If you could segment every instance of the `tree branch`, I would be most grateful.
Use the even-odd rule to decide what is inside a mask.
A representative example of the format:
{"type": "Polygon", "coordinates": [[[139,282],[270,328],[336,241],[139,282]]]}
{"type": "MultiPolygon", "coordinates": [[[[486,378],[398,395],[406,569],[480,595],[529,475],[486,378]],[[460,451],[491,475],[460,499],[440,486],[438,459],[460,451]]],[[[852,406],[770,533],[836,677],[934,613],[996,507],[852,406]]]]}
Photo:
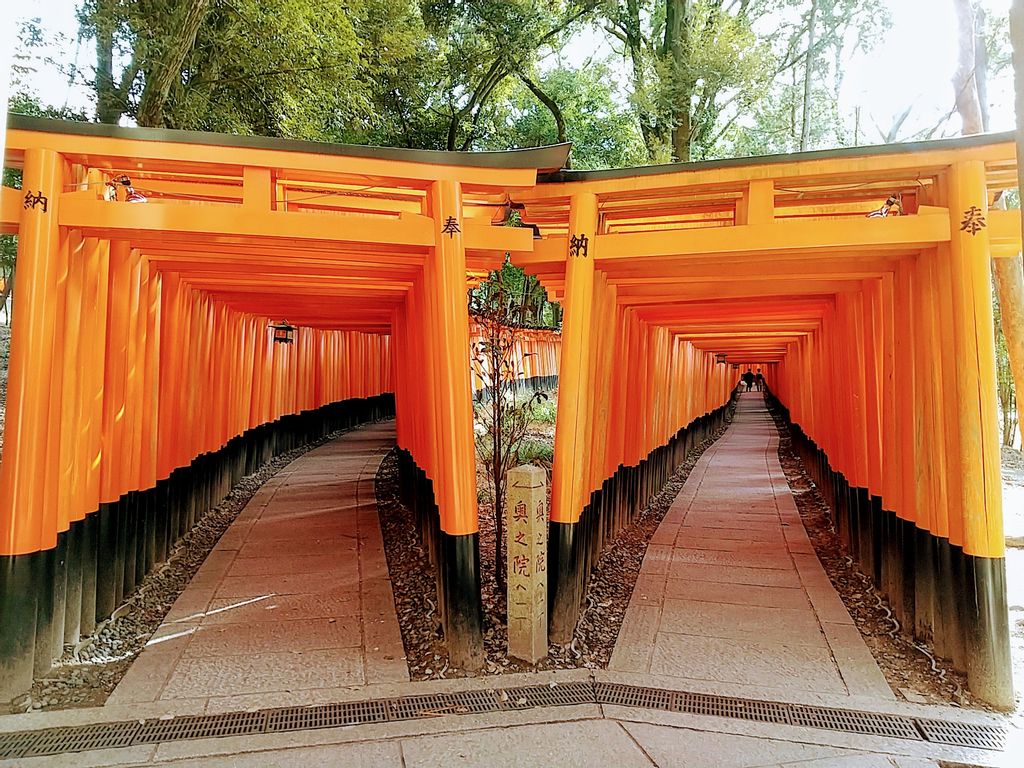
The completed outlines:
{"type": "Polygon", "coordinates": [[[517,75],[520,79],[540,102],[550,111],[556,123],[557,139],[559,143],[564,143],[567,141],[565,121],[560,108],[558,104],[549,96],[531,79],[522,72],[517,75]]]}

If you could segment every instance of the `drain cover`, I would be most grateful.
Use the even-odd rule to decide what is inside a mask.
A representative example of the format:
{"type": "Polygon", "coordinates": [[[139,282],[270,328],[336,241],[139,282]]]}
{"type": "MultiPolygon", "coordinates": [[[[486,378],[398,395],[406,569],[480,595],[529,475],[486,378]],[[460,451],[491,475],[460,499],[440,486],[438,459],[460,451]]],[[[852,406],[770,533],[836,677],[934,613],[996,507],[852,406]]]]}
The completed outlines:
{"type": "Polygon", "coordinates": [[[62,729],[49,729],[38,733],[37,737],[30,743],[20,756],[25,757],[40,756],[109,748],[126,747],[132,744],[139,726],[137,722],[131,723],[115,723],[84,726],[62,729]]]}
{"type": "Polygon", "coordinates": [[[674,709],[683,712],[764,722],[786,724],[790,722],[788,705],[779,703],[687,692],[678,694],[674,709]]]}
{"type": "Polygon", "coordinates": [[[382,722],[388,719],[385,701],[372,700],[368,701],[349,702],[308,707],[291,707],[274,710],[268,713],[267,732],[277,732],[339,727],[364,723],[382,722]]]}
{"type": "Polygon", "coordinates": [[[231,736],[260,733],[265,730],[267,714],[265,710],[256,712],[239,712],[222,714],[178,717],[165,720],[147,720],[140,727],[134,743],[138,744],[231,736]]]}
{"type": "Polygon", "coordinates": [[[870,713],[820,707],[808,707],[793,705],[791,711],[793,724],[817,728],[911,740],[921,740],[921,736],[911,718],[884,714],[870,713]]]}
{"type": "Polygon", "coordinates": [[[527,686],[504,689],[508,697],[507,705],[511,708],[528,708],[579,704],[596,703],[594,688],[590,682],[577,682],[552,686],[527,686]]]}
{"type": "Polygon", "coordinates": [[[1004,729],[996,726],[960,723],[930,719],[919,718],[916,722],[927,740],[931,742],[989,750],[1001,750],[1005,747],[1007,735],[1004,729]]]}
{"type": "Polygon", "coordinates": [[[500,706],[493,690],[480,690],[478,691],[466,691],[453,694],[441,694],[398,698],[387,701],[392,719],[400,720],[460,714],[480,713],[498,711],[500,706]]]}
{"type": "Polygon", "coordinates": [[[454,715],[474,714],[578,704],[604,704],[654,709],[879,736],[985,750],[1002,750],[1006,742],[1006,730],[996,725],[978,725],[941,720],[784,703],[612,683],[583,681],[560,684],[474,690],[337,703],[306,707],[285,707],[252,712],[240,712],[109,723],[32,731],[0,733],[0,759],[22,758],[155,743],[267,733],[277,733],[454,715]]]}
{"type": "Polygon", "coordinates": [[[604,704],[667,710],[673,709],[673,701],[677,694],[671,691],[637,686],[602,683],[598,683],[596,687],[597,698],[599,703],[604,704]]]}

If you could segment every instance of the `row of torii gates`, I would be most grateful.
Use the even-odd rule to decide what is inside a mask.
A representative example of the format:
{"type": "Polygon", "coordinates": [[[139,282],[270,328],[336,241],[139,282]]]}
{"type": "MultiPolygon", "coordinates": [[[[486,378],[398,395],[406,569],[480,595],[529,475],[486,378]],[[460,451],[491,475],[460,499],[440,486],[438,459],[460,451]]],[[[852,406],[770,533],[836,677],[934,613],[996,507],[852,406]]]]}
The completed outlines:
{"type": "Polygon", "coordinates": [[[570,637],[591,564],[610,535],[658,488],[684,453],[719,423],[736,381],[735,363],[763,366],[771,392],[788,412],[807,465],[831,500],[843,539],[907,625],[967,674],[973,691],[999,706],[1011,704],[989,259],[1020,251],[1020,212],[989,209],[999,191],[1017,186],[1015,149],[1010,135],[611,171],[562,171],[568,146],[493,153],[438,153],[82,124],[11,116],[4,165],[22,170],[21,188],[3,187],[0,227],[19,236],[5,441],[0,475],[0,699],[18,694],[62,651],[111,613],[195,520],[241,476],[270,457],[338,427],[394,414],[408,493],[433,557],[453,666],[479,664],[482,652],[467,289],[510,254],[565,307],[559,371],[550,349],[536,376],[560,375],[548,560],[552,640],[570,637]],[[286,319],[296,327],[293,343],[275,344],[267,323],[286,319]],[[512,208],[529,227],[504,226],[512,208]]]}

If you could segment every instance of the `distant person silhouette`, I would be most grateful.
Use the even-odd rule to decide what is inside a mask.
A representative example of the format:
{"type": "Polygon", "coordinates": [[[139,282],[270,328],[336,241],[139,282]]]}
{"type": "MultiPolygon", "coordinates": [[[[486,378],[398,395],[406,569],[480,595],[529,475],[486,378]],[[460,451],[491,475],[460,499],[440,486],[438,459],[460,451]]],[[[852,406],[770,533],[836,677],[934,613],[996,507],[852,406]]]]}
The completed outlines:
{"type": "Polygon", "coordinates": [[[764,378],[761,371],[761,368],[758,368],[756,375],[756,387],[757,391],[763,391],[764,387],[764,378]]]}
{"type": "Polygon", "coordinates": [[[746,385],[746,391],[750,392],[754,383],[755,377],[752,371],[748,370],[743,374],[743,380],[746,385]]]}

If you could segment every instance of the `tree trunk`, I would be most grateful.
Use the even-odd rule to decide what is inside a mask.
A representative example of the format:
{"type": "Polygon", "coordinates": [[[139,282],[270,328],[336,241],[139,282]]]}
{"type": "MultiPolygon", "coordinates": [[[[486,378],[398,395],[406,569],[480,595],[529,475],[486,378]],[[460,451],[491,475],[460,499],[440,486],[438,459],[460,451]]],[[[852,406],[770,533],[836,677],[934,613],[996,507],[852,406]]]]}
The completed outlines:
{"type": "Polygon", "coordinates": [[[990,120],[988,98],[988,71],[989,63],[985,37],[986,12],[983,6],[979,5],[975,8],[974,27],[974,34],[975,62],[974,71],[982,130],[986,132],[990,130],[990,120]]]}
{"type": "Polygon", "coordinates": [[[692,105],[693,85],[691,76],[687,69],[687,55],[689,43],[690,0],[666,0],[666,25],[664,51],[670,58],[671,73],[670,84],[671,89],[669,124],[671,128],[671,136],[673,160],[677,162],[690,161],[692,129],[692,105]]]}
{"type": "Polygon", "coordinates": [[[113,71],[113,53],[114,25],[112,4],[110,0],[97,0],[95,14],[97,66],[94,86],[97,106],[96,111],[97,120],[102,123],[117,124],[124,109],[114,84],[113,71]]]}
{"type": "Polygon", "coordinates": [[[1017,411],[1021,413],[1021,405],[1024,401],[1024,332],[1024,261],[1019,257],[993,259],[993,264],[1001,311],[1001,324],[1006,343],[1012,374],[1017,411]]]}
{"type": "Polygon", "coordinates": [[[5,279],[3,289],[0,293],[0,308],[4,309],[7,316],[7,321],[10,325],[10,312],[6,310],[8,300],[11,296],[13,291],[15,275],[13,267],[10,275],[5,279]]]}
{"type": "Polygon", "coordinates": [[[164,109],[173,86],[180,81],[182,67],[187,56],[194,46],[196,37],[209,8],[209,0],[190,0],[169,48],[157,62],[150,62],[151,67],[146,74],[146,83],[139,105],[137,121],[140,126],[155,127],[165,127],[164,109]]]}
{"type": "Polygon", "coordinates": [[[808,27],[808,47],[805,58],[805,66],[803,90],[803,107],[802,124],[800,140],[800,151],[806,151],[810,131],[811,109],[813,53],[815,42],[815,25],[818,6],[818,0],[812,0],[809,16],[808,27]]]}
{"type": "MultiPolygon", "coordinates": [[[[994,259],[994,268],[1001,309],[1002,324],[1015,391],[1017,411],[1017,422],[1024,436],[1024,422],[1020,417],[1024,403],[1024,264],[1019,256],[1014,258],[994,259]]],[[[1019,127],[1024,126],[1024,0],[1014,0],[1010,12],[1010,34],[1013,47],[1013,65],[1015,80],[1015,104],[1018,129],[1016,139],[1018,157],[1024,157],[1024,131],[1019,127]]],[[[1018,184],[1024,189],[1024,165],[1018,164],[1018,184]]]]}
{"type": "Polygon", "coordinates": [[[958,52],[957,67],[954,77],[955,104],[962,121],[962,134],[976,134],[984,130],[975,76],[976,56],[974,24],[974,12],[970,0],[954,0],[958,26],[958,52]]]}

